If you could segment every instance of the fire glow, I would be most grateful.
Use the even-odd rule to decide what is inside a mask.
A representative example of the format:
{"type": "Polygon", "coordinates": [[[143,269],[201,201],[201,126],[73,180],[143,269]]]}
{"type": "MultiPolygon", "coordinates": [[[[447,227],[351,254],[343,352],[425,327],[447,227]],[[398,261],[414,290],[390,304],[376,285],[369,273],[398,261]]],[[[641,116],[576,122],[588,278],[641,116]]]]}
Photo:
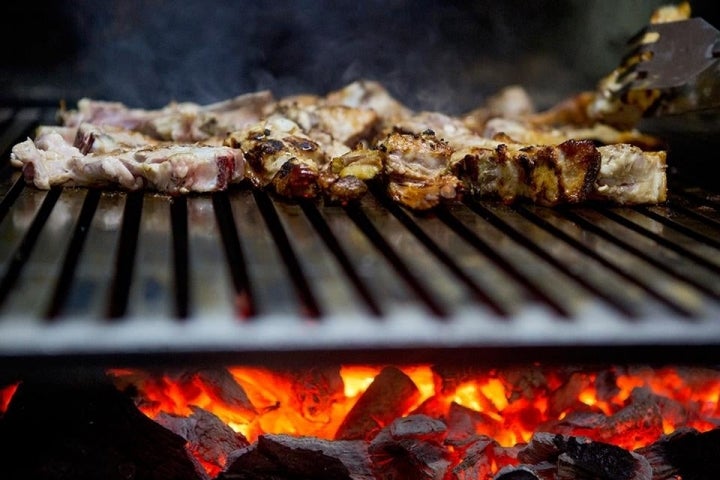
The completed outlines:
{"type": "MultiPolygon", "coordinates": [[[[441,441],[448,472],[462,464],[470,447],[479,438],[488,438],[495,447],[487,471],[492,476],[504,467],[518,465],[517,451],[539,432],[585,438],[631,451],[647,446],[684,427],[705,433],[719,426],[720,374],[709,368],[655,368],[639,366],[598,369],[536,366],[486,370],[422,366],[350,366],[303,369],[272,369],[256,367],[232,367],[157,373],[137,370],[111,370],[109,374],[118,389],[129,394],[141,412],[165,426],[185,421],[200,422],[198,412],[203,411],[203,421],[212,418],[239,440],[233,448],[246,448],[267,434],[320,439],[324,441],[361,440],[370,444],[399,419],[422,416],[447,426],[441,441]]],[[[210,477],[218,475],[228,466],[231,449],[221,450],[196,444],[188,438],[187,450],[198,459],[210,477]]],[[[8,408],[17,384],[0,389],[0,416],[8,408]]],[[[442,478],[471,478],[459,474],[442,478]]],[[[485,478],[477,472],[473,478],[485,478]]]]}
{"type": "MultiPolygon", "coordinates": [[[[445,421],[450,429],[470,426],[464,435],[486,435],[505,448],[528,442],[535,432],[541,431],[582,436],[632,450],[649,444],[681,427],[692,427],[702,432],[715,429],[719,419],[720,380],[714,370],[636,367],[595,371],[536,367],[517,369],[481,371],[444,371],[428,366],[391,367],[397,375],[380,377],[388,369],[378,366],[345,366],[338,368],[275,371],[263,368],[232,367],[223,372],[156,376],[134,371],[112,371],[120,387],[131,383],[138,391],[138,407],[149,417],[156,418],[161,414],[186,417],[192,413],[191,406],[210,412],[252,444],[263,434],[285,434],[333,440],[363,439],[368,441],[391,422],[383,410],[392,411],[393,417],[420,414],[445,421]],[[361,402],[369,395],[380,405],[363,417],[361,402]],[[397,391],[404,391],[406,398],[396,398],[397,391]],[[357,425],[347,425],[350,417],[357,425]]],[[[222,462],[218,462],[210,471],[222,468],[222,462]]]]}

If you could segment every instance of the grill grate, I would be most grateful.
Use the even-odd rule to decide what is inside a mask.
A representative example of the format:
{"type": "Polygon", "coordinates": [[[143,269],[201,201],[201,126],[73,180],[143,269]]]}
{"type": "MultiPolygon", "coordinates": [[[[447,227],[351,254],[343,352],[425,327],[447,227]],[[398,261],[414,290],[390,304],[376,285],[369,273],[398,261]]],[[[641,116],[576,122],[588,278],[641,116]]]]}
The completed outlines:
{"type": "Polygon", "coordinates": [[[325,206],[311,202],[289,203],[241,186],[215,194],[172,198],[150,193],[105,192],[70,188],[39,191],[26,185],[7,162],[10,147],[41,122],[52,121],[51,109],[0,109],[0,146],[4,154],[0,170],[0,356],[5,363],[107,359],[129,361],[188,358],[228,358],[246,361],[341,359],[345,361],[466,359],[505,360],[601,360],[615,357],[653,359],[680,358],[716,362],[720,336],[720,195],[674,179],[667,205],[636,207],[581,206],[551,209],[527,205],[507,206],[488,201],[448,205],[428,214],[416,214],[399,207],[375,188],[358,206],[325,206]]]}

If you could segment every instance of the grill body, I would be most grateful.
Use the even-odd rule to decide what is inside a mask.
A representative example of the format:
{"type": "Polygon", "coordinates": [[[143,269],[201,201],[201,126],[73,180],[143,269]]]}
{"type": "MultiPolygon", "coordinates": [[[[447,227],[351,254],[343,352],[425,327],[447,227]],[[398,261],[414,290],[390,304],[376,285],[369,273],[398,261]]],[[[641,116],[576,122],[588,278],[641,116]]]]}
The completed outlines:
{"type": "Polygon", "coordinates": [[[720,196],[674,169],[670,174],[670,197],[666,205],[635,207],[585,205],[567,208],[545,208],[528,205],[507,206],[487,201],[448,205],[430,214],[416,214],[398,207],[377,190],[355,205],[345,207],[314,202],[291,203],[241,185],[221,193],[173,198],[152,193],[102,191],[74,188],[41,191],[27,185],[8,163],[9,148],[55,114],[52,108],[8,108],[0,110],[3,157],[0,184],[0,364],[12,369],[24,366],[102,363],[112,364],[205,361],[264,363],[372,362],[683,361],[717,362],[720,343],[720,196]]]}

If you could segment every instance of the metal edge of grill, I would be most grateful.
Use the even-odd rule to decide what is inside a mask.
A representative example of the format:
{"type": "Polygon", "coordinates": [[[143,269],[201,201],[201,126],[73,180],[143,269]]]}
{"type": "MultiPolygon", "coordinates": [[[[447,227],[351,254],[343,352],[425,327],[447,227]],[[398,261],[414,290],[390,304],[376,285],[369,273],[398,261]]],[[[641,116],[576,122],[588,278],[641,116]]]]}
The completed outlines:
{"type": "Polygon", "coordinates": [[[673,176],[668,204],[637,207],[579,206],[556,209],[473,201],[443,207],[429,214],[408,213],[375,188],[359,205],[325,206],[312,202],[291,203],[239,186],[226,192],[173,198],[150,193],[57,188],[42,192],[27,185],[7,161],[10,147],[55,113],[49,108],[0,109],[0,295],[0,364],[6,367],[63,363],[221,360],[250,362],[387,361],[586,361],[626,360],[716,362],[720,344],[720,196],[673,176]]]}

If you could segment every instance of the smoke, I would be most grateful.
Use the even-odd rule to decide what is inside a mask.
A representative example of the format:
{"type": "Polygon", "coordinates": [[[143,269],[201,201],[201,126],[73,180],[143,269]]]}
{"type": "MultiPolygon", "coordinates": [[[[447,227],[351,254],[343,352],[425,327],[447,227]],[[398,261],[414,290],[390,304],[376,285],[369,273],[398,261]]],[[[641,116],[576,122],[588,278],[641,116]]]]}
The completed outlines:
{"type": "MultiPolygon", "coordinates": [[[[579,52],[578,45],[608,53],[601,31],[592,34],[593,42],[577,42],[584,32],[576,23],[599,11],[572,0],[548,2],[505,1],[377,0],[358,1],[304,0],[251,1],[153,0],[122,1],[59,0],[49,3],[62,23],[57,25],[49,15],[42,16],[48,24],[34,27],[33,34],[48,37],[36,44],[68,42],[61,59],[52,59],[52,48],[34,55],[35,68],[6,68],[6,94],[16,87],[22,92],[32,91],[72,101],[82,96],[121,101],[133,106],[154,108],[174,100],[208,103],[250,91],[270,89],[278,96],[300,93],[322,94],[361,78],[377,79],[410,107],[454,113],[470,110],[505,84],[524,84],[533,95],[548,103],[585,88],[591,88],[605,66],[596,52],[579,52]]],[[[629,20],[622,23],[632,29],[636,26],[629,20]]],[[[648,14],[636,7],[638,17],[648,14]]],[[[650,2],[641,2],[649,13],[650,2]]]]}

